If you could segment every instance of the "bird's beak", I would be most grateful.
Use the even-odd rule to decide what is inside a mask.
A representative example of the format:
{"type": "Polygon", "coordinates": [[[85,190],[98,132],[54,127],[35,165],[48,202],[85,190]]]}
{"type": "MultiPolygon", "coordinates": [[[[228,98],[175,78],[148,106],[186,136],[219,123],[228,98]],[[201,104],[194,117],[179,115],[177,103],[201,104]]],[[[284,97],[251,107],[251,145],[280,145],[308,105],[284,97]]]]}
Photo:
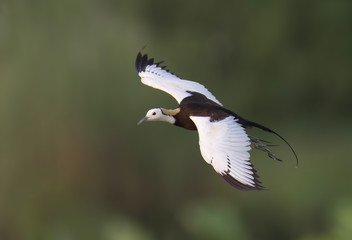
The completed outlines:
{"type": "Polygon", "coordinates": [[[139,125],[145,121],[149,120],[148,119],[148,117],[145,117],[143,118],[136,124],[139,125]]]}

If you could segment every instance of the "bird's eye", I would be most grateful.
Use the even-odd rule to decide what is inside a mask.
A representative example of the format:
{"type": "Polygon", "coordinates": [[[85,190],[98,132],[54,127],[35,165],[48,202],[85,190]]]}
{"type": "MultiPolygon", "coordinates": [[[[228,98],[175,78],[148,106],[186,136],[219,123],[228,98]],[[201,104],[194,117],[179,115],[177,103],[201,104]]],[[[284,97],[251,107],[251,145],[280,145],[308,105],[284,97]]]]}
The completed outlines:
{"type": "Polygon", "coordinates": [[[153,112],[152,115],[156,115],[156,112],[153,112]]]}

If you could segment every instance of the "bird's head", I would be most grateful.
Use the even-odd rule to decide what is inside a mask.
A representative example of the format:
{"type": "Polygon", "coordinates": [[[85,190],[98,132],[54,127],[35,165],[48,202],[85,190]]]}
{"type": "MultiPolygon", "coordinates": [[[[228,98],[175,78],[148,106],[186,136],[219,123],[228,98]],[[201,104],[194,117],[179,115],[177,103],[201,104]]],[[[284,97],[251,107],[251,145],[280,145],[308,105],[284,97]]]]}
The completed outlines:
{"type": "Polygon", "coordinates": [[[176,120],[174,116],[167,114],[166,114],[164,109],[162,108],[151,108],[147,113],[145,117],[141,119],[138,123],[138,125],[146,121],[163,121],[168,122],[172,124],[174,124],[176,120]]]}

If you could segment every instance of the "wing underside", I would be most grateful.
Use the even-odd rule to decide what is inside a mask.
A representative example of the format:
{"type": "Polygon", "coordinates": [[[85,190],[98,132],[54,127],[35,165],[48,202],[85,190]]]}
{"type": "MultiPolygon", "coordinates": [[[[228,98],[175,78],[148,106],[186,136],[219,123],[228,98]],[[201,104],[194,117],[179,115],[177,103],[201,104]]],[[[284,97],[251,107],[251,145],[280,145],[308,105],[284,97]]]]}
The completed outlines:
{"type": "Polygon", "coordinates": [[[141,78],[142,83],[149,86],[163,91],[173,96],[179,104],[185,97],[191,96],[191,92],[197,92],[204,95],[209,99],[221,105],[221,103],[202,85],[196,82],[182,79],[173,74],[167,70],[164,66],[160,66],[161,62],[155,63],[153,58],[149,59],[147,55],[143,55],[139,53],[136,59],[136,70],[141,78]]]}
{"type": "Polygon", "coordinates": [[[244,129],[234,116],[230,116],[220,121],[211,121],[209,117],[202,117],[192,116],[190,117],[197,127],[199,135],[199,142],[201,153],[205,161],[213,166],[214,170],[218,173],[229,183],[236,188],[244,190],[257,190],[262,188],[258,179],[259,178],[250,160],[250,140],[244,129]]]}

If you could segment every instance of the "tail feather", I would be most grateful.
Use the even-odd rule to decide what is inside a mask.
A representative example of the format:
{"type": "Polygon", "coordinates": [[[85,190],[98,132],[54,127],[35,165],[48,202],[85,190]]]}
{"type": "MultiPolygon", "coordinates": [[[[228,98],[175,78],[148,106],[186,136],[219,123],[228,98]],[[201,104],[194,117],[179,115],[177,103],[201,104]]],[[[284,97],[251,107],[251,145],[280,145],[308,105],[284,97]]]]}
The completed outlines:
{"type": "MultiPolygon", "coordinates": [[[[262,125],[245,119],[241,117],[235,113],[222,107],[219,108],[222,109],[222,110],[234,116],[238,119],[238,123],[240,123],[244,128],[251,127],[255,127],[271,133],[276,135],[277,136],[286,143],[291,150],[295,157],[296,161],[296,167],[298,167],[298,157],[292,146],[288,143],[288,141],[281,136],[281,135],[267,127],[262,125]]],[[[265,144],[265,141],[261,141],[260,139],[251,137],[250,138],[255,147],[268,153],[269,157],[273,158],[277,160],[279,160],[267,147],[270,145],[265,144]]]]}
{"type": "MultiPolygon", "coordinates": [[[[241,120],[241,124],[245,127],[255,127],[274,134],[284,141],[289,147],[294,155],[296,160],[296,165],[298,168],[298,158],[296,153],[293,148],[289,143],[287,143],[289,142],[276,132],[267,127],[262,125],[248,120],[242,119],[241,120]]],[[[264,144],[260,139],[252,137],[250,137],[251,141],[255,146],[257,148],[268,153],[269,157],[281,161],[281,160],[276,157],[267,147],[268,145],[264,144]]]]}

